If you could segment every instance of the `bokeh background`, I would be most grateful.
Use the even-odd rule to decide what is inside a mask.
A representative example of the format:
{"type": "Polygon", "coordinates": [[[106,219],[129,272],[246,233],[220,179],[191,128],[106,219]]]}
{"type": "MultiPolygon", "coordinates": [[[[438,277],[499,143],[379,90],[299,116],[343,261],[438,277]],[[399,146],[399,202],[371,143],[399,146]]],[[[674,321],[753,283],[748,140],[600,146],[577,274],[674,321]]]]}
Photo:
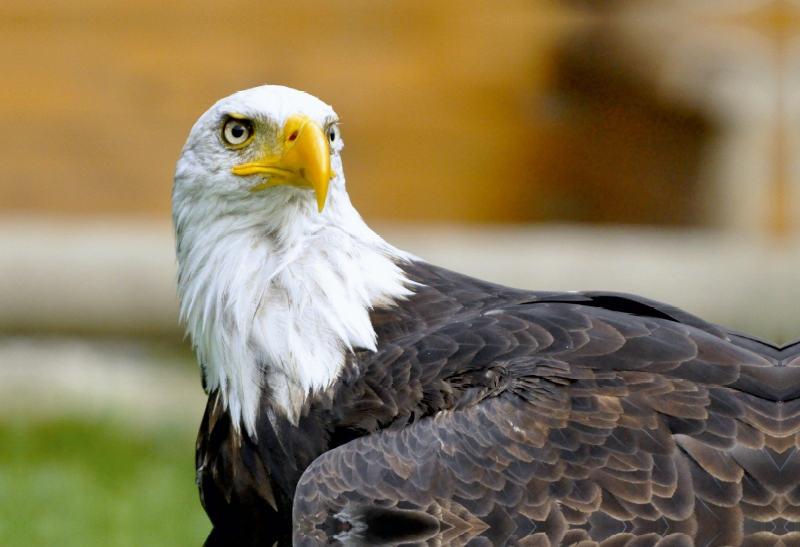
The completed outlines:
{"type": "Polygon", "coordinates": [[[342,119],[345,166],[351,198],[366,220],[390,241],[430,261],[501,283],[544,290],[620,290],[663,300],[715,321],[780,341],[800,336],[800,245],[800,0],[285,0],[138,0],[0,0],[0,525],[0,546],[200,545],[209,528],[194,487],[193,440],[205,403],[194,358],[178,324],[170,214],[171,173],[191,125],[214,101],[241,89],[272,82],[306,90],[333,105],[342,119]]]}

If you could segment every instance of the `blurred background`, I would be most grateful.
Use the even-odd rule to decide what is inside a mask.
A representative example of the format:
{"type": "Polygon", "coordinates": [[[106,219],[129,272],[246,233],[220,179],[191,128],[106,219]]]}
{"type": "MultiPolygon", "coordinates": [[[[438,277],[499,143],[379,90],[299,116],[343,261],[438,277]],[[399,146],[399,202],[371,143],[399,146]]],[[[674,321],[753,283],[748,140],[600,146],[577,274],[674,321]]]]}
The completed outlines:
{"type": "Polygon", "coordinates": [[[506,284],[541,290],[618,290],[663,300],[709,319],[782,342],[800,335],[800,314],[795,313],[800,275],[800,0],[348,0],[257,1],[157,0],[0,0],[0,299],[0,544],[5,546],[86,545],[200,545],[209,528],[194,487],[193,440],[205,404],[195,360],[178,323],[170,210],[172,170],[193,122],[220,97],[267,82],[303,89],[332,104],[342,118],[345,166],[351,199],[367,221],[392,243],[437,264],[506,284]]]}

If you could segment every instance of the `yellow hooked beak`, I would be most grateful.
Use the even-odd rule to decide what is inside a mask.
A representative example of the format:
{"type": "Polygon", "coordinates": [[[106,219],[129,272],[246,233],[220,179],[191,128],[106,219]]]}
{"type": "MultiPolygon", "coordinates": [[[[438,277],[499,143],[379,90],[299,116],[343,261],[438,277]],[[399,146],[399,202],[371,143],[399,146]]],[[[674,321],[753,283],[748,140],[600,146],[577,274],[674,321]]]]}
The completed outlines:
{"type": "Polygon", "coordinates": [[[233,167],[232,172],[237,175],[244,176],[256,174],[270,175],[264,182],[254,187],[250,191],[262,190],[271,186],[288,185],[314,189],[319,212],[323,210],[325,203],[331,176],[330,153],[326,137],[322,128],[314,121],[304,115],[298,114],[290,117],[286,122],[283,133],[283,152],[279,155],[266,155],[254,161],[233,167]]]}

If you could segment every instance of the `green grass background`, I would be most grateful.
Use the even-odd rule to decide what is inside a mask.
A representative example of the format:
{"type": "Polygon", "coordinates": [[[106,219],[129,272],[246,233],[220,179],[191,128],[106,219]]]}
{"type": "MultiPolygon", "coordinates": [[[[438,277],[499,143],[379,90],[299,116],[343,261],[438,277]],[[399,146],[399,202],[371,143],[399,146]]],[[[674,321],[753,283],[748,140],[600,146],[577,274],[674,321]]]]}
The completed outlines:
{"type": "Polygon", "coordinates": [[[195,428],[173,424],[156,429],[133,426],[120,419],[107,419],[101,422],[67,418],[43,423],[4,419],[0,424],[0,547],[91,546],[117,547],[130,546],[201,546],[210,529],[210,524],[200,504],[194,480],[194,452],[195,428]]]}

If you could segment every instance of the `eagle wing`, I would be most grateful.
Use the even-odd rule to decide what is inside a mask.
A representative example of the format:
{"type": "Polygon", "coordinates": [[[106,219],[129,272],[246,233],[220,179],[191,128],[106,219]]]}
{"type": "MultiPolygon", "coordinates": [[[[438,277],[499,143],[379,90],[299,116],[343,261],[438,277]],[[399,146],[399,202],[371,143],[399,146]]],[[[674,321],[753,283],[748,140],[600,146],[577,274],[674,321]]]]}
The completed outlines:
{"type": "MultiPolygon", "coordinates": [[[[800,404],[763,396],[789,367],[758,340],[730,335],[707,323],[677,320],[671,313],[639,315],[617,309],[623,296],[594,293],[587,295],[539,295],[529,301],[476,307],[476,312],[426,324],[424,330],[393,338],[392,344],[400,349],[389,365],[431,372],[422,382],[431,401],[449,389],[454,405],[411,422],[377,431],[324,453],[303,473],[294,498],[294,545],[377,545],[476,546],[527,545],[680,546],[757,545],[800,540],[800,461],[795,434],[800,427],[800,404]]],[[[637,301],[653,309],[651,301],[637,301]]]]}

